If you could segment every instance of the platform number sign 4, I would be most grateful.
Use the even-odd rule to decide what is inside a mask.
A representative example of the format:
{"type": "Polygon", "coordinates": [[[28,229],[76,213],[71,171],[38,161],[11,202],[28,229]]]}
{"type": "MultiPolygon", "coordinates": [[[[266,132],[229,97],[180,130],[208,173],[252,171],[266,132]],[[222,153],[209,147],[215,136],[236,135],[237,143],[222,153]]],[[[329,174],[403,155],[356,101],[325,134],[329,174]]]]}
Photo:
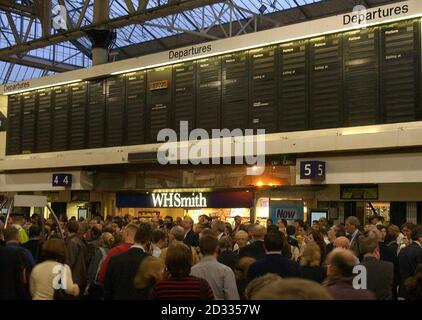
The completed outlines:
{"type": "Polygon", "coordinates": [[[53,187],[71,187],[72,183],[72,175],[70,174],[53,174],[53,187]]]}
{"type": "Polygon", "coordinates": [[[325,180],[326,170],[326,163],[322,161],[302,161],[300,164],[300,178],[303,180],[325,180]]]}

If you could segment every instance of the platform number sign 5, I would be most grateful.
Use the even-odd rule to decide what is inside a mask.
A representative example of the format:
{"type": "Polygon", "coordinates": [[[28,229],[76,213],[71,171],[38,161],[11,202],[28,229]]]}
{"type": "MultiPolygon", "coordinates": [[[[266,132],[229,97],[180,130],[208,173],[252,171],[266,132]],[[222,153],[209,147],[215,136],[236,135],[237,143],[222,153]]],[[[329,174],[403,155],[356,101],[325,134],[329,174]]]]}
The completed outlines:
{"type": "Polygon", "coordinates": [[[72,183],[72,175],[70,174],[53,174],[53,187],[71,187],[72,183]]]}
{"type": "Polygon", "coordinates": [[[303,180],[325,180],[326,170],[326,163],[322,161],[302,161],[300,164],[300,178],[303,180]]]}

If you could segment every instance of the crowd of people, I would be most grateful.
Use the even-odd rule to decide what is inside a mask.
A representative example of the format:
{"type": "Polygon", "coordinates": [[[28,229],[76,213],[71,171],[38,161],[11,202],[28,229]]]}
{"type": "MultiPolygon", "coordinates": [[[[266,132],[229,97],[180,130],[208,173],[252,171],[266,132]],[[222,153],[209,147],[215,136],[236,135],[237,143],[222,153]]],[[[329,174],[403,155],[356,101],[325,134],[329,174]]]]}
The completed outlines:
{"type": "Polygon", "coordinates": [[[164,300],[258,300],[262,299],[283,300],[287,299],[322,300],[394,300],[399,299],[422,300],[422,226],[407,222],[400,227],[386,223],[378,216],[374,216],[363,227],[356,216],[347,217],[344,224],[333,224],[323,218],[308,225],[299,219],[290,224],[285,220],[273,221],[268,219],[266,226],[252,223],[242,223],[241,217],[236,217],[234,225],[202,214],[196,224],[190,217],[144,220],[131,217],[96,217],[89,220],[62,217],[57,221],[34,214],[29,220],[22,215],[12,215],[6,223],[3,216],[0,221],[0,300],[164,300]]]}

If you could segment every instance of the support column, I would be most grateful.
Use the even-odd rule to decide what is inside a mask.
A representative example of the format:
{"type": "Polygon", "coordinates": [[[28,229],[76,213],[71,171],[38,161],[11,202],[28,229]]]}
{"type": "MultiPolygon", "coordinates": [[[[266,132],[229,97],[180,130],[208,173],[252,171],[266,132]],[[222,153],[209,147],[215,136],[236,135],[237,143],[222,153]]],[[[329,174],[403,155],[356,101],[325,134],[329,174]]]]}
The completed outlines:
{"type": "MultiPolygon", "coordinates": [[[[88,35],[92,43],[92,59],[93,65],[103,64],[108,62],[108,51],[110,46],[114,39],[115,35],[112,31],[105,28],[99,30],[89,30],[88,35]]],[[[106,21],[109,19],[109,0],[94,0],[94,10],[93,15],[94,23],[98,23],[106,21]]]]}
{"type": "Polygon", "coordinates": [[[415,224],[417,224],[417,203],[415,202],[407,202],[406,209],[406,220],[407,222],[411,222],[415,224]]]}

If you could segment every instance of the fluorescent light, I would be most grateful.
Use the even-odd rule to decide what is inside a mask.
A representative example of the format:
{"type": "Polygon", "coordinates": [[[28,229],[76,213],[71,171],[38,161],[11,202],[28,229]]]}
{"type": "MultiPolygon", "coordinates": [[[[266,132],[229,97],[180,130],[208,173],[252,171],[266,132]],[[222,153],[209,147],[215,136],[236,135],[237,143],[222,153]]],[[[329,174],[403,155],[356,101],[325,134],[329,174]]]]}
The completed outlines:
{"type": "Polygon", "coordinates": [[[81,79],[75,79],[77,80],[73,80],[59,83],[50,84],[37,87],[24,89],[20,90],[13,91],[5,93],[3,94],[7,96],[9,95],[21,93],[25,92],[34,91],[51,87],[53,87],[68,84],[84,81],[81,79]]]}
{"type": "Polygon", "coordinates": [[[369,134],[373,134],[381,132],[379,128],[351,128],[349,129],[344,129],[341,133],[341,135],[346,136],[356,135],[369,134]]]}

